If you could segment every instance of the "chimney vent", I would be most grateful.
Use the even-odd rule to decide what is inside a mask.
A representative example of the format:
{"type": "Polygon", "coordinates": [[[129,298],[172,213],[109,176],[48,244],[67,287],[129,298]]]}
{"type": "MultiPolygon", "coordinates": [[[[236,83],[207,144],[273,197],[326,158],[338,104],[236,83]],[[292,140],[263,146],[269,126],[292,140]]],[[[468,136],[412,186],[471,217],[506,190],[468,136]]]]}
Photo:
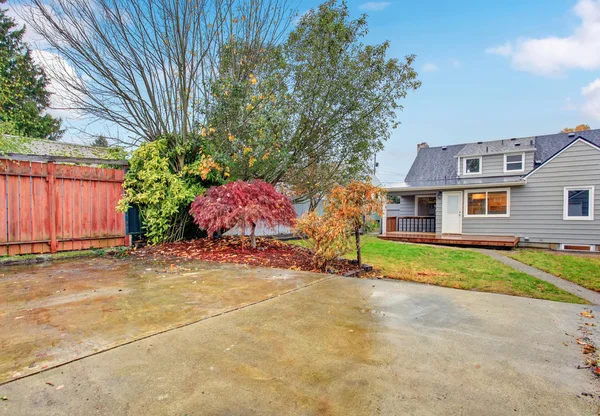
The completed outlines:
{"type": "Polygon", "coordinates": [[[447,146],[443,146],[442,149],[443,150],[447,150],[447,146]]]}
{"type": "Polygon", "coordinates": [[[423,142],[419,144],[417,144],[417,152],[418,152],[422,149],[429,148],[429,146],[427,142],[423,142]]]}
{"type": "Polygon", "coordinates": [[[568,135],[568,137],[575,137],[575,133],[574,132],[570,132],[568,135]]]}

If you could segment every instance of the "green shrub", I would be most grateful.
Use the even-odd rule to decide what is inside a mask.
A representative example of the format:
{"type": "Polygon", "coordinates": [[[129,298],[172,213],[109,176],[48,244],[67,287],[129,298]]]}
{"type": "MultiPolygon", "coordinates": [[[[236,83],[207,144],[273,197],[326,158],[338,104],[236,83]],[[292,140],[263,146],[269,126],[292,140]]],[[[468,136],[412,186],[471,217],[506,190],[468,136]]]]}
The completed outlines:
{"type": "Polygon", "coordinates": [[[210,155],[206,155],[199,151],[193,162],[183,165],[182,169],[177,169],[176,156],[170,151],[168,137],[151,142],[145,143],[132,153],[127,174],[123,185],[125,193],[119,204],[118,209],[124,213],[132,204],[139,207],[145,234],[151,244],[163,242],[176,241],[182,239],[191,223],[189,212],[190,203],[209,186],[221,184],[228,171],[214,161],[210,155]]]}

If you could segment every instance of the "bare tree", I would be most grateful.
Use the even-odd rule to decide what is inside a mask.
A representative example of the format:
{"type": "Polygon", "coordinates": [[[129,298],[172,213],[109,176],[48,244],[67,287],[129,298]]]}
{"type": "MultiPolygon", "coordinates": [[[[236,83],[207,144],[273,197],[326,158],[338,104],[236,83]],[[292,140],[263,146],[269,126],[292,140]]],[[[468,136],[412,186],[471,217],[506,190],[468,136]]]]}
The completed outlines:
{"type": "Polygon", "coordinates": [[[68,91],[70,108],[97,119],[114,123],[128,133],[124,144],[134,145],[141,141],[151,141],[164,134],[172,135],[175,146],[185,147],[188,141],[205,121],[210,94],[210,84],[218,75],[218,60],[223,47],[233,39],[242,38],[251,45],[250,51],[260,51],[264,46],[278,42],[285,33],[293,14],[285,0],[32,0],[32,5],[24,9],[25,18],[33,29],[44,37],[54,52],[75,70],[69,71],[56,65],[50,76],[68,91]]]}

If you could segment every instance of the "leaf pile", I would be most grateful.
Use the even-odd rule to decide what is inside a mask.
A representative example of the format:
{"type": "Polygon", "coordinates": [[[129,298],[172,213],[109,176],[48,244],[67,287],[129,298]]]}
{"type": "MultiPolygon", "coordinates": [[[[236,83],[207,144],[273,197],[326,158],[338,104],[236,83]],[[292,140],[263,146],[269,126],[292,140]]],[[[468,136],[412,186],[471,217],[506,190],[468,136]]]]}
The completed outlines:
{"type": "MultiPolygon", "coordinates": [[[[247,246],[242,251],[241,238],[227,236],[217,239],[206,238],[187,241],[160,244],[149,246],[136,250],[132,250],[128,253],[134,257],[155,259],[159,260],[190,259],[228,263],[244,264],[257,266],[316,272],[321,272],[315,264],[310,250],[268,238],[257,238],[257,249],[252,249],[247,246]]],[[[329,264],[328,272],[341,275],[354,270],[358,267],[347,260],[338,259],[329,264]]]]}
{"type": "MultiPolygon", "coordinates": [[[[592,334],[593,330],[596,326],[596,324],[591,322],[584,322],[579,329],[581,332],[582,336],[576,339],[576,343],[582,348],[582,352],[586,357],[584,367],[579,366],[579,368],[590,368],[592,372],[595,376],[600,377],[600,359],[597,348],[592,339],[592,334]]],[[[595,318],[591,310],[586,309],[579,314],[584,318],[591,319],[595,318]]]]}

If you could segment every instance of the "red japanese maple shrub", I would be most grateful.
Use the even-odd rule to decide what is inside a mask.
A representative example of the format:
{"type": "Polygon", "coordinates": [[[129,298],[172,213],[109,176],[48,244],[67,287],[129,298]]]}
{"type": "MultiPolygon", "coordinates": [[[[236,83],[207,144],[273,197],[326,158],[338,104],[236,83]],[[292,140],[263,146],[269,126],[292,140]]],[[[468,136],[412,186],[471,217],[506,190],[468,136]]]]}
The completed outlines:
{"type": "Polygon", "coordinates": [[[256,240],[255,235],[256,225],[260,223],[268,227],[273,227],[279,224],[293,226],[296,217],[296,213],[289,198],[276,190],[274,186],[260,180],[254,180],[249,182],[239,181],[233,182],[217,187],[212,187],[203,195],[197,196],[191,206],[190,212],[196,224],[201,228],[206,229],[209,235],[224,229],[228,229],[238,226],[242,232],[242,250],[244,246],[244,237],[246,228],[251,227],[251,247],[256,248],[256,240]]]}

